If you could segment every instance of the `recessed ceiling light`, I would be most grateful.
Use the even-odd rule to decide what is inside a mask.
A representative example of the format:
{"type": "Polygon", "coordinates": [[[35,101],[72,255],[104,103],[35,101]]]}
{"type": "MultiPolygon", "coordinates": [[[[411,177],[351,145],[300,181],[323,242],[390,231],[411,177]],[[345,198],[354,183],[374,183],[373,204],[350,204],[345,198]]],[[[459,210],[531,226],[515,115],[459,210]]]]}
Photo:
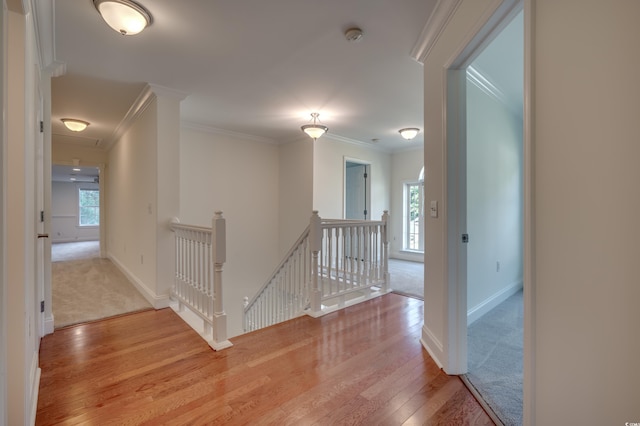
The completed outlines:
{"type": "Polygon", "coordinates": [[[72,170],[75,172],[79,172],[82,170],[79,168],[73,168],[72,170]]]}

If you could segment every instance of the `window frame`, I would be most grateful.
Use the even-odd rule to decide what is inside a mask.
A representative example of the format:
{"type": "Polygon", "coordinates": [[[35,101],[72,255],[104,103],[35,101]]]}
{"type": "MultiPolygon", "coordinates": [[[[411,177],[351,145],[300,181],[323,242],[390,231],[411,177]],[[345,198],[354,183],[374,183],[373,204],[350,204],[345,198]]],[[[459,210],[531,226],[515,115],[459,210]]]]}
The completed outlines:
{"type": "Polygon", "coordinates": [[[425,222],[424,213],[425,209],[424,196],[424,180],[410,181],[404,182],[403,189],[403,245],[402,250],[407,252],[420,253],[424,253],[424,226],[425,222]],[[413,187],[418,187],[418,217],[413,221],[411,219],[411,192],[413,187]],[[418,236],[418,245],[412,247],[412,236],[418,236]],[[418,232],[412,232],[411,222],[417,223],[418,232]]]}
{"type": "Polygon", "coordinates": [[[100,226],[100,188],[94,188],[79,186],[77,189],[78,203],[77,201],[78,221],[77,226],[84,229],[91,228],[96,228],[100,226]],[[82,221],[83,218],[82,211],[83,208],[91,208],[96,210],[98,220],[97,224],[83,224],[82,221]],[[89,191],[97,193],[97,205],[85,206],[82,205],[82,191],[89,191]]]}

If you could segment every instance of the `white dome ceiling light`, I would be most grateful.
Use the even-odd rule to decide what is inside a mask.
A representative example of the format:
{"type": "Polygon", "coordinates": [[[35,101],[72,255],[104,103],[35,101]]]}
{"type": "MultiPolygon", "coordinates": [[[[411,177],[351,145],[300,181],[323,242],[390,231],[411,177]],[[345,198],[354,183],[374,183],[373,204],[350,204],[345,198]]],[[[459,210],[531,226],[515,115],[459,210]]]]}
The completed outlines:
{"type": "Polygon", "coordinates": [[[399,132],[404,139],[409,140],[413,139],[420,131],[420,129],[416,128],[404,128],[399,130],[399,132]]]}
{"type": "Polygon", "coordinates": [[[93,4],[107,24],[113,29],[123,35],[134,35],[139,33],[152,23],[152,18],[149,12],[143,7],[137,3],[131,0],[93,0],[93,4]]]}
{"type": "Polygon", "coordinates": [[[81,120],[69,118],[62,118],[61,120],[68,129],[74,132],[80,132],[86,129],[90,124],[89,122],[81,120]]]}

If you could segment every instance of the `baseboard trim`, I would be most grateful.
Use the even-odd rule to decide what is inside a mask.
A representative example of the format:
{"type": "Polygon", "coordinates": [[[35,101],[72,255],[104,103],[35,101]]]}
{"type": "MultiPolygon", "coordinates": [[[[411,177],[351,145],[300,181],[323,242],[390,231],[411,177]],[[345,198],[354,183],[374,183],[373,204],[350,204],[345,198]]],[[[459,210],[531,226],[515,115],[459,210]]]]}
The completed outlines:
{"type": "Polygon", "coordinates": [[[107,253],[107,256],[116,266],[134,285],[151,305],[156,309],[161,309],[169,307],[171,302],[169,295],[157,295],[122,263],[111,253],[107,253]]]}
{"type": "Polygon", "coordinates": [[[59,243],[80,242],[98,241],[100,237],[74,237],[72,238],[60,238],[56,239],[56,238],[52,239],[51,243],[54,244],[59,243]]]}
{"type": "Polygon", "coordinates": [[[39,362],[39,358],[37,352],[34,352],[32,361],[31,374],[32,379],[31,386],[31,393],[30,391],[31,399],[30,404],[29,419],[30,425],[34,425],[35,423],[37,411],[39,394],[39,387],[41,375],[41,370],[38,366],[39,362]]]}
{"type": "Polygon", "coordinates": [[[54,317],[53,312],[49,317],[45,317],[44,324],[44,335],[52,334],[54,331],[54,317]]]}
{"type": "Polygon", "coordinates": [[[515,294],[523,288],[523,281],[518,281],[499,291],[467,311],[467,325],[470,325],[485,314],[503,302],[511,296],[515,294]]]}
{"type": "Polygon", "coordinates": [[[425,325],[422,328],[422,336],[420,340],[422,345],[440,369],[444,368],[441,359],[444,353],[442,344],[425,325]]]}

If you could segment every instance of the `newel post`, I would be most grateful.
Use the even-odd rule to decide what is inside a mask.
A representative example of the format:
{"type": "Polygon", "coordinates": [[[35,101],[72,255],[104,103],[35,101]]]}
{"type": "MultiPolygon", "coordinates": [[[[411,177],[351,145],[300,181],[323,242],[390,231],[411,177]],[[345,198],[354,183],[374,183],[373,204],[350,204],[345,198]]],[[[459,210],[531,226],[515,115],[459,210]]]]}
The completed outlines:
{"type": "Polygon", "coordinates": [[[222,350],[233,345],[227,338],[227,320],[223,305],[223,294],[222,277],[223,265],[226,261],[226,221],[223,217],[221,211],[216,211],[212,221],[212,261],[214,269],[213,284],[214,288],[213,303],[213,336],[212,341],[208,344],[215,350],[222,350]]]}
{"type": "Polygon", "coordinates": [[[310,249],[312,254],[311,273],[311,298],[310,305],[312,313],[319,314],[321,313],[321,306],[322,292],[320,286],[321,284],[319,278],[319,253],[322,247],[322,234],[321,219],[318,214],[318,211],[313,211],[310,221],[310,249]]]}
{"type": "Polygon", "coordinates": [[[389,246],[388,233],[388,229],[389,217],[388,210],[384,210],[382,217],[383,226],[382,231],[383,253],[383,269],[384,283],[382,288],[383,292],[387,292],[389,289],[390,280],[390,276],[388,268],[389,246]]]}

